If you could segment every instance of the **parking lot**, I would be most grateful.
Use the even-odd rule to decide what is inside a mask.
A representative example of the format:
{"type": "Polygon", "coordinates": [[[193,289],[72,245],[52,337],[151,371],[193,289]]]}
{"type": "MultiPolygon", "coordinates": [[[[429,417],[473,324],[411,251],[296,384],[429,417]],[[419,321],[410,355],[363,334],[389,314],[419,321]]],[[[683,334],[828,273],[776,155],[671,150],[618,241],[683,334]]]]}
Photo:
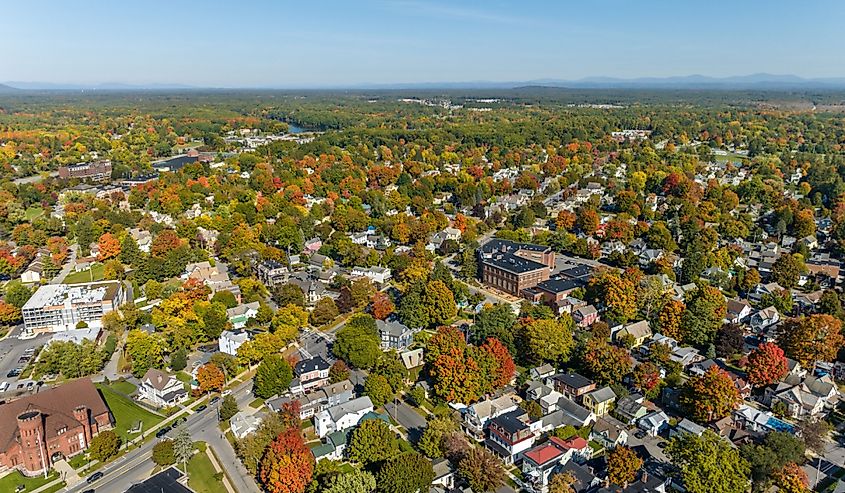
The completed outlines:
{"type": "MultiPolygon", "coordinates": [[[[24,368],[28,363],[24,357],[27,351],[32,352],[36,348],[46,343],[52,337],[48,334],[40,335],[32,339],[22,340],[17,337],[20,333],[21,327],[16,327],[7,337],[0,342],[0,385],[4,382],[8,382],[9,386],[7,393],[17,390],[22,390],[16,388],[19,383],[23,383],[25,389],[29,380],[19,381],[18,376],[7,377],[8,373],[17,368],[24,368]]],[[[5,395],[0,395],[0,398],[5,397],[5,395]]]]}

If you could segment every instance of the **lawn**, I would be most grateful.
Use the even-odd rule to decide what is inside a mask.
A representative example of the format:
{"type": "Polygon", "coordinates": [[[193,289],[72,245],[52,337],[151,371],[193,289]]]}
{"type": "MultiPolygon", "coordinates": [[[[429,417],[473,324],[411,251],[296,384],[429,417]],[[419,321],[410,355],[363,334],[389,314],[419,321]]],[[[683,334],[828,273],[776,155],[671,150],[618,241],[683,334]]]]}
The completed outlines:
{"type": "Polygon", "coordinates": [[[257,398],[250,402],[249,406],[255,409],[259,409],[260,408],[265,404],[264,400],[260,398],[257,398]]]}
{"type": "Polygon", "coordinates": [[[188,486],[198,493],[226,493],[227,491],[221,479],[217,479],[215,470],[205,450],[206,448],[198,445],[206,445],[201,442],[196,442],[197,447],[200,451],[192,456],[191,460],[187,463],[188,477],[188,486]]]}
{"type": "Polygon", "coordinates": [[[137,437],[137,433],[130,434],[129,431],[137,426],[138,421],[143,421],[143,429],[146,431],[164,419],[144,409],[122,395],[117,393],[107,386],[100,384],[96,384],[102,394],[116,421],[115,430],[122,439],[124,443],[130,439],[137,437]]]}
{"type": "Polygon", "coordinates": [[[78,272],[73,272],[67,275],[64,281],[66,284],[85,283],[99,281],[103,279],[103,273],[104,265],[100,263],[92,265],[91,269],[78,272]]]}
{"type": "Polygon", "coordinates": [[[129,382],[125,381],[114,381],[109,386],[113,389],[117,391],[127,395],[131,395],[137,390],[137,386],[129,382]]]}
{"type": "Polygon", "coordinates": [[[25,218],[27,221],[31,221],[39,217],[44,214],[44,209],[40,207],[29,207],[25,212],[25,218]]]}
{"type": "Polygon", "coordinates": [[[5,492],[14,492],[16,487],[23,483],[26,487],[25,492],[34,490],[58,478],[58,473],[54,471],[51,472],[46,479],[41,475],[36,477],[28,478],[24,477],[20,472],[15,471],[0,478],[0,491],[5,492]]]}

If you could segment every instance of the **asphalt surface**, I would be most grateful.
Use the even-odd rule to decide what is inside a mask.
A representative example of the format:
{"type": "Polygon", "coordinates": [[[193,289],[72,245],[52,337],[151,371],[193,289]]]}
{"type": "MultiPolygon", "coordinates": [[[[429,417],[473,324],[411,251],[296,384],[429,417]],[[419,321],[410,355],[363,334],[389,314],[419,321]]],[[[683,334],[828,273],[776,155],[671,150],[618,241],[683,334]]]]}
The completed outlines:
{"type": "MultiPolygon", "coordinates": [[[[155,466],[151,459],[152,448],[159,440],[153,439],[99,470],[105,474],[102,478],[90,484],[84,480],[75,486],[64,490],[70,493],[82,492],[92,487],[98,493],[123,493],[132,485],[149,477],[155,466]]],[[[221,433],[217,425],[217,408],[212,405],[203,411],[189,415],[186,425],[194,441],[206,441],[217,454],[233,483],[234,488],[240,493],[260,493],[258,487],[236,458],[231,446],[221,433]]],[[[241,409],[247,406],[251,399],[252,380],[242,383],[232,391],[241,409]]],[[[172,438],[176,433],[176,429],[166,435],[172,438]]]]}
{"type": "Polygon", "coordinates": [[[36,347],[44,344],[51,338],[51,334],[44,334],[31,339],[22,340],[18,338],[23,327],[22,325],[14,328],[6,338],[0,341],[0,382],[8,382],[10,386],[9,391],[0,393],[0,399],[11,397],[15,394],[17,384],[29,380],[19,380],[19,377],[6,377],[7,373],[11,370],[19,367],[24,368],[28,363],[19,363],[19,359],[27,349],[36,347]]]}

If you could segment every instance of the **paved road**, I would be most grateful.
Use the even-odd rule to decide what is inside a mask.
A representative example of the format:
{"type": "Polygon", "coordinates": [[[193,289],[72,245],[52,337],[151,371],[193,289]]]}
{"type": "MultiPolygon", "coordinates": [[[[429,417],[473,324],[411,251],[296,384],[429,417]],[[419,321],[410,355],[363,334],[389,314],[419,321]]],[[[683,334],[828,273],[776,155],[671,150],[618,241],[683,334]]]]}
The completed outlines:
{"type": "Polygon", "coordinates": [[[59,284],[63,283],[66,277],[76,265],[77,251],[78,246],[74,244],[70,246],[70,253],[68,261],[63,265],[62,269],[50,282],[50,284],[59,284]]]}
{"type": "Polygon", "coordinates": [[[416,442],[422,434],[427,425],[427,420],[418,413],[409,405],[400,398],[397,398],[392,401],[385,404],[385,408],[390,416],[404,427],[408,432],[409,438],[412,442],[416,442]]]}
{"type": "MultiPolygon", "coordinates": [[[[90,485],[84,481],[72,488],[66,489],[68,493],[80,492],[93,487],[97,493],[123,493],[132,485],[149,477],[154,465],[150,458],[152,449],[157,440],[150,441],[100,470],[105,474],[103,478],[90,485]]],[[[217,454],[233,481],[235,489],[240,493],[256,493],[260,491],[254,481],[246,472],[240,462],[235,459],[236,464],[233,469],[232,464],[234,453],[228,441],[221,437],[217,422],[217,409],[213,405],[203,411],[189,416],[187,422],[188,430],[195,441],[199,440],[206,441],[217,454]]],[[[252,384],[251,380],[238,385],[233,391],[240,407],[245,407],[251,399],[250,391],[252,384]]],[[[176,432],[171,432],[168,436],[173,436],[176,432]]]]}

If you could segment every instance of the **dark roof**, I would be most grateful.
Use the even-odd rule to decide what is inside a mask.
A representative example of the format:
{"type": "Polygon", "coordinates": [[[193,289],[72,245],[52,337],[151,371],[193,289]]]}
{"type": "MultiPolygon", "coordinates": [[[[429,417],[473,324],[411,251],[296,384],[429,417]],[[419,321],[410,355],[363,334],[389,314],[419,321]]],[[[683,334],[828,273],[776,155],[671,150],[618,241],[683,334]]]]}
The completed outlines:
{"type": "Polygon", "coordinates": [[[539,289],[552,293],[557,293],[574,290],[585,285],[585,281],[581,279],[554,278],[538,283],[536,287],[539,289]]]}
{"type": "Polygon", "coordinates": [[[304,360],[297,362],[294,368],[295,375],[300,375],[314,371],[325,370],[329,369],[330,367],[329,363],[325,361],[322,357],[318,355],[306,360],[304,360]]]}
{"type": "Polygon", "coordinates": [[[574,279],[578,279],[588,277],[592,275],[593,270],[594,270],[592,266],[586,264],[582,264],[577,266],[567,269],[560,271],[559,275],[569,278],[574,279]]]}
{"type": "Polygon", "coordinates": [[[142,482],[131,486],[126,493],[192,493],[192,491],[177,481],[184,475],[173,467],[171,467],[142,482]]]}
{"type": "Polygon", "coordinates": [[[493,419],[497,426],[499,427],[509,434],[514,434],[528,427],[528,425],[520,418],[527,413],[521,409],[516,409],[516,410],[503,414],[493,419]]]}
{"type": "Polygon", "coordinates": [[[559,381],[568,386],[574,388],[581,388],[593,384],[593,382],[588,378],[576,373],[564,373],[552,377],[556,380],[559,381]]]}
{"type": "Polygon", "coordinates": [[[153,166],[155,169],[166,168],[171,171],[175,171],[181,169],[185,165],[194,162],[198,162],[198,156],[181,155],[173,157],[154,163],[153,166]]]}
{"type": "Polygon", "coordinates": [[[523,250],[539,252],[546,252],[550,247],[525,243],[520,243],[499,239],[492,239],[478,249],[482,263],[490,265],[500,269],[519,274],[549,267],[544,264],[516,255],[516,252],[523,250]]]}

